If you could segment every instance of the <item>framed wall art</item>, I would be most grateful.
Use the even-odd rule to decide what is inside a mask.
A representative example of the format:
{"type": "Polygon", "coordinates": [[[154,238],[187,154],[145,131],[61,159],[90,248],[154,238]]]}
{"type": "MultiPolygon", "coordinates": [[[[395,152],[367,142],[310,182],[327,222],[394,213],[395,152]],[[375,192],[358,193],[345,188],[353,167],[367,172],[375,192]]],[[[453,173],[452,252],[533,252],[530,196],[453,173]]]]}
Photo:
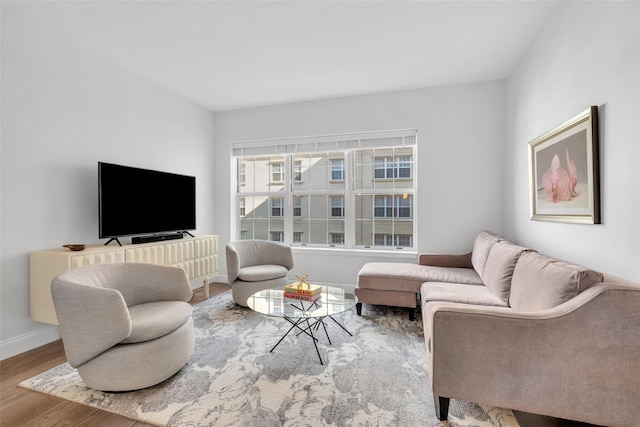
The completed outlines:
{"type": "Polygon", "coordinates": [[[529,144],[531,195],[531,219],[537,220],[592,224],[600,224],[600,195],[598,125],[598,106],[591,106],[590,108],[533,140],[529,144]]]}

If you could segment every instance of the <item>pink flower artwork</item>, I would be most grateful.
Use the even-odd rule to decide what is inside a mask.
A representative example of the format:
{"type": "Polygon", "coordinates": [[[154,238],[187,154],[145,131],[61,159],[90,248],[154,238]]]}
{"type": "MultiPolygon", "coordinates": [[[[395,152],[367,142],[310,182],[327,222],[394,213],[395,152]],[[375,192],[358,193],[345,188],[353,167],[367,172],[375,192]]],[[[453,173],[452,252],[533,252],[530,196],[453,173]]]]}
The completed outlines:
{"type": "Polygon", "coordinates": [[[551,164],[551,168],[546,170],[542,177],[542,181],[543,187],[547,196],[547,200],[552,202],[565,201],[571,200],[570,184],[571,180],[569,175],[565,169],[560,166],[560,160],[557,154],[553,158],[551,164]]]}
{"type": "Polygon", "coordinates": [[[574,162],[570,158],[568,149],[566,149],[566,157],[569,173],[570,181],[569,185],[569,189],[571,197],[577,197],[580,193],[576,191],[577,179],[577,169],[574,162]]]}

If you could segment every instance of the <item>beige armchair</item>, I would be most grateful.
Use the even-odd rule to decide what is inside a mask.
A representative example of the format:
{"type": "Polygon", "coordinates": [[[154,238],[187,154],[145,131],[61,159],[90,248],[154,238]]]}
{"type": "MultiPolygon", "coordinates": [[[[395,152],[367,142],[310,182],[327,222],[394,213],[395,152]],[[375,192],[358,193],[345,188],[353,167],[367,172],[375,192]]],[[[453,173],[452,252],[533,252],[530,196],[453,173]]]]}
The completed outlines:
{"type": "Polygon", "coordinates": [[[226,247],[226,255],[228,282],[232,290],[232,297],[237,304],[246,307],[248,298],[256,292],[278,286],[283,286],[288,283],[287,274],[294,266],[291,247],[281,243],[263,240],[242,240],[228,243],[226,247]]]}
{"type": "Polygon", "coordinates": [[[127,263],[91,265],[63,272],[52,281],[51,291],[67,359],[70,365],[78,370],[80,376],[89,388],[106,391],[123,391],[141,389],[160,383],[177,373],[190,359],[193,353],[195,340],[191,306],[188,302],[193,295],[185,272],[179,268],[149,264],[127,263]]]}

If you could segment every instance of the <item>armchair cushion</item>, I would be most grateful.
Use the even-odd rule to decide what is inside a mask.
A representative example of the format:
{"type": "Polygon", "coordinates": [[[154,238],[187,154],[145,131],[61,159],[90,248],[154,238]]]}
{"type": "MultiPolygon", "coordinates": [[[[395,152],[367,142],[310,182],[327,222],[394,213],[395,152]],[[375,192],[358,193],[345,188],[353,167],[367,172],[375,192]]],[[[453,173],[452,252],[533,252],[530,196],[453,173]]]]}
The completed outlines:
{"type": "Polygon", "coordinates": [[[147,303],[129,307],[129,314],[131,319],[132,327],[130,335],[120,343],[126,344],[137,343],[153,340],[164,336],[172,332],[184,324],[192,316],[192,308],[190,304],[180,301],[161,301],[159,302],[147,303]]]}
{"type": "Polygon", "coordinates": [[[285,266],[268,264],[266,265],[259,265],[240,268],[238,278],[239,280],[252,282],[270,280],[285,277],[289,271],[285,266]]]}

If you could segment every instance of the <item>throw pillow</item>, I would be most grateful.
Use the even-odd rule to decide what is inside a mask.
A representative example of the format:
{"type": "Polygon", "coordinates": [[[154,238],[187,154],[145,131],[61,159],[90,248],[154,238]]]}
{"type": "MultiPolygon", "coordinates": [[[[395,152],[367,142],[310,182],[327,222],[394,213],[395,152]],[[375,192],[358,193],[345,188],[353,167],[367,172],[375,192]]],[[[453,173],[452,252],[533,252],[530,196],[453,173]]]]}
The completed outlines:
{"type": "Polygon", "coordinates": [[[484,270],[483,280],[486,287],[488,288],[505,303],[508,303],[513,273],[517,262],[523,252],[528,249],[511,243],[506,241],[501,241],[491,247],[484,270]]]}
{"type": "Polygon", "coordinates": [[[471,261],[474,268],[479,275],[483,278],[483,274],[490,250],[495,243],[504,239],[488,231],[484,230],[477,235],[475,240],[471,256],[471,261]]]}

